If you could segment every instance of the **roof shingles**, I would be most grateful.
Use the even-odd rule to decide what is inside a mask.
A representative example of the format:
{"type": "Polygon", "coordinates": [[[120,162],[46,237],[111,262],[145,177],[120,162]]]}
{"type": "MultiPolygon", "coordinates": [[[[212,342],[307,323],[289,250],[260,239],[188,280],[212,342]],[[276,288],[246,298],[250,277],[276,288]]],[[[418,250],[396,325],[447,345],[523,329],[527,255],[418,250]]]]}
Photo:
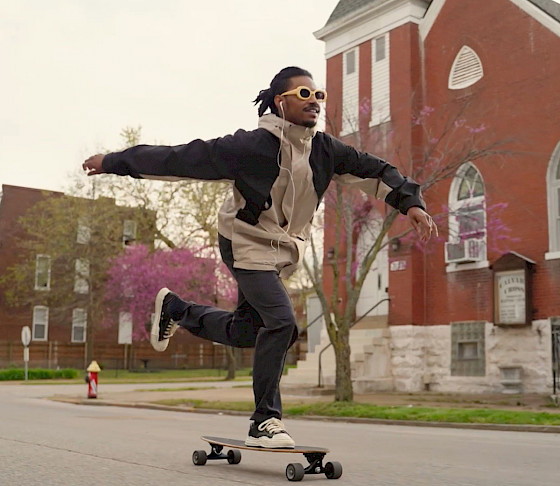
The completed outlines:
{"type": "Polygon", "coordinates": [[[327,25],[346,16],[351,13],[369,4],[372,4],[380,0],[340,0],[331,14],[327,22],[327,25]]]}
{"type": "MultiPolygon", "coordinates": [[[[326,24],[327,25],[345,17],[356,11],[360,10],[368,5],[378,2],[382,0],[340,0],[331,14],[326,24]]],[[[560,21],[560,4],[553,0],[527,0],[558,21],[560,21]]]]}

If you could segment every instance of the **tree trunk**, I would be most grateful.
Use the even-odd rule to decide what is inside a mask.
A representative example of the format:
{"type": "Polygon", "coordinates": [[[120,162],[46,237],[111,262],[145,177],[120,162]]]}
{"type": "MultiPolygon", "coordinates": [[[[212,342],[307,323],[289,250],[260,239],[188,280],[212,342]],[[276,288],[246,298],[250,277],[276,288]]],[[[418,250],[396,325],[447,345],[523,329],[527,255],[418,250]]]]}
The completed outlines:
{"type": "Polygon", "coordinates": [[[334,345],[336,364],[335,391],[335,401],[353,401],[353,391],[351,377],[351,368],[349,338],[349,328],[338,335],[338,342],[334,345]]]}
{"type": "Polygon", "coordinates": [[[228,372],[225,378],[226,381],[231,381],[235,379],[236,373],[236,360],[234,350],[235,349],[229,346],[225,346],[227,360],[228,368],[228,372]]]}

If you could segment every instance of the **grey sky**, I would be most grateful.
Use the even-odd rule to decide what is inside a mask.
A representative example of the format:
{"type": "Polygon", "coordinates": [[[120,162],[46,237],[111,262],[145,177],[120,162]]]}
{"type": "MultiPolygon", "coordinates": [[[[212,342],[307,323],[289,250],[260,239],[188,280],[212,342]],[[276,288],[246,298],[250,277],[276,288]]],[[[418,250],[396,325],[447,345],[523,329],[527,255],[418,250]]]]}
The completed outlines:
{"type": "Polygon", "coordinates": [[[257,115],[251,101],[269,82],[279,69],[288,65],[298,65],[312,71],[319,87],[325,84],[324,45],[311,34],[323,26],[338,0],[98,0],[0,0],[0,91],[2,99],[0,114],[0,183],[45,189],[62,190],[67,184],[68,174],[76,170],[87,155],[121,146],[120,131],[127,126],[142,126],[143,143],[183,144],[194,138],[211,138],[229,133],[238,128],[256,128],[257,115]]]}

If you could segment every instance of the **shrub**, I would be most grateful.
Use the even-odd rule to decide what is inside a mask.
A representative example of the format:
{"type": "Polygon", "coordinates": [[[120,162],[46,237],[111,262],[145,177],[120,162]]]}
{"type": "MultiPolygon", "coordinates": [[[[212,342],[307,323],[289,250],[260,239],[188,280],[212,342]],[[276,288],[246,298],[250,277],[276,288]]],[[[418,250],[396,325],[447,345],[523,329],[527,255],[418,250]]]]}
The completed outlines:
{"type": "MultiPolygon", "coordinates": [[[[30,380],[53,379],[72,379],[77,378],[81,373],[75,369],[64,369],[56,370],[35,368],[28,370],[28,377],[30,380]]],[[[17,380],[25,380],[25,372],[23,368],[10,368],[8,369],[0,370],[0,381],[17,380]]]]}
{"type": "Polygon", "coordinates": [[[0,370],[0,380],[4,381],[13,380],[23,380],[25,377],[24,370],[22,369],[11,368],[4,370],[0,370]]]}
{"type": "Polygon", "coordinates": [[[83,374],[83,372],[75,369],[71,369],[68,368],[64,369],[57,370],[56,369],[54,378],[61,379],[73,379],[77,378],[83,374]]]}

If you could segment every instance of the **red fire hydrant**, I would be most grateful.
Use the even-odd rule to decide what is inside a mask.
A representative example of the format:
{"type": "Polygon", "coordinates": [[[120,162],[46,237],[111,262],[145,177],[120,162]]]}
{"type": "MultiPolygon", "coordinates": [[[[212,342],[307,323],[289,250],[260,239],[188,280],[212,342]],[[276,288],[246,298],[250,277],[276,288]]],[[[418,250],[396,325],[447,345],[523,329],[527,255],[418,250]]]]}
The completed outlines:
{"type": "Polygon", "coordinates": [[[98,382],[98,374],[100,371],[100,367],[96,361],[92,361],[86,370],[88,373],[86,379],[87,384],[88,382],[88,398],[97,398],[98,382]]]}

